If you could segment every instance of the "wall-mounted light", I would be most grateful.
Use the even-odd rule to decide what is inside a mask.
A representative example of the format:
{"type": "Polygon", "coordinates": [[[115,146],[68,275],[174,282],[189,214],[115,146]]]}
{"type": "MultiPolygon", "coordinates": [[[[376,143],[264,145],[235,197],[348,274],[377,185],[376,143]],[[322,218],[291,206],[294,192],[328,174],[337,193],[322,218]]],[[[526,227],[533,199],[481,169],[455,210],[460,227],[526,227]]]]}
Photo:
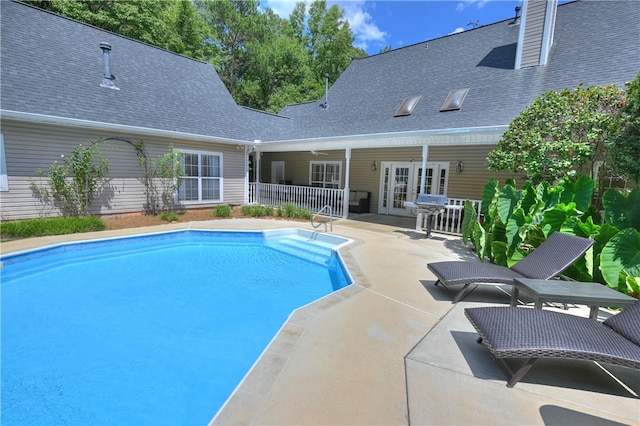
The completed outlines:
{"type": "Polygon", "coordinates": [[[373,161],[371,165],[371,169],[372,171],[376,171],[378,167],[377,162],[375,161],[373,161]]]}
{"type": "Polygon", "coordinates": [[[456,165],[456,172],[461,174],[464,169],[464,163],[462,161],[458,161],[456,165]]]}
{"type": "Polygon", "coordinates": [[[237,145],[236,148],[238,151],[242,150],[242,146],[241,145],[237,145]]]}

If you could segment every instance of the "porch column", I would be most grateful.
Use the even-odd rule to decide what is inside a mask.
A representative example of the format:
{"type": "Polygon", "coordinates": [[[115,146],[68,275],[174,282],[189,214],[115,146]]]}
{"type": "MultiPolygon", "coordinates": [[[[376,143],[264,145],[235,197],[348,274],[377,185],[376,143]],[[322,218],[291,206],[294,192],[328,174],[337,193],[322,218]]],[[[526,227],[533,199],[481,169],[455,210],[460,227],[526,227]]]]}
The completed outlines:
{"type": "Polygon", "coordinates": [[[260,173],[261,154],[259,151],[255,151],[254,154],[254,159],[256,170],[256,202],[260,204],[260,191],[261,187],[260,182],[261,184],[260,173]]]}
{"type": "Polygon", "coordinates": [[[345,157],[346,161],[345,170],[345,182],[343,198],[343,218],[347,219],[348,215],[349,199],[350,175],[350,166],[351,152],[351,148],[345,148],[345,157]]]}
{"type": "Polygon", "coordinates": [[[421,177],[420,194],[421,194],[425,193],[426,183],[427,164],[428,156],[428,145],[424,145],[422,151],[422,166],[421,177]]]}
{"type": "MultiPolygon", "coordinates": [[[[422,166],[421,175],[420,194],[425,194],[426,184],[427,167],[428,157],[428,145],[423,145],[422,152],[422,166]]],[[[422,225],[424,221],[423,213],[418,213],[416,219],[416,231],[422,231],[422,225]]]]}

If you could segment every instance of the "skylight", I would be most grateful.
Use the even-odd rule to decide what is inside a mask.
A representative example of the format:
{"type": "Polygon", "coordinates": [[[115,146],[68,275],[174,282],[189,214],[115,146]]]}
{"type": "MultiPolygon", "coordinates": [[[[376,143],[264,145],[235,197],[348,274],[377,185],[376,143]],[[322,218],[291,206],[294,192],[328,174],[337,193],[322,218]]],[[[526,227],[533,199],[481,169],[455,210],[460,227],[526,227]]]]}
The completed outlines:
{"type": "Polygon", "coordinates": [[[418,95],[419,96],[411,96],[404,99],[404,100],[396,112],[395,111],[394,117],[405,116],[411,115],[417,104],[422,96],[418,95]]]}
{"type": "Polygon", "coordinates": [[[440,108],[440,112],[456,110],[460,109],[470,88],[466,88],[462,89],[451,90],[440,108]]]}

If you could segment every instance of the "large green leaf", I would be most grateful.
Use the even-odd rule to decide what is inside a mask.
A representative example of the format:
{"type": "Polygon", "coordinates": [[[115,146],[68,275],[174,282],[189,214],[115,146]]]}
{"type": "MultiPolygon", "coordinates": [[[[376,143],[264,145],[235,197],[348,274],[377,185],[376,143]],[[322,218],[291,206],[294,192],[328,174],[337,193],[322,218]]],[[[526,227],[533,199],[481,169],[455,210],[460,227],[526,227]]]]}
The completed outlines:
{"type": "Polygon", "coordinates": [[[605,208],[605,218],[608,223],[620,229],[631,227],[640,232],[640,187],[636,187],[626,198],[618,189],[609,189],[604,193],[603,200],[603,204],[605,208]]]}
{"type": "Polygon", "coordinates": [[[462,238],[465,245],[471,237],[472,238],[473,227],[473,223],[476,222],[477,217],[477,213],[473,204],[469,199],[466,199],[464,203],[464,215],[462,223],[462,238]]]}
{"type": "Polygon", "coordinates": [[[507,245],[503,242],[499,241],[494,241],[491,246],[493,255],[494,263],[503,266],[507,266],[507,253],[508,249],[507,245]]]}
{"type": "Polygon", "coordinates": [[[502,223],[507,223],[512,213],[517,207],[520,200],[516,191],[515,188],[509,185],[505,185],[505,186],[500,192],[497,205],[498,211],[498,215],[502,223]]]}
{"type": "Polygon", "coordinates": [[[522,194],[521,206],[526,214],[530,214],[530,210],[532,206],[536,204],[537,200],[536,195],[536,191],[532,186],[530,182],[527,182],[522,190],[523,196],[522,194]]]}
{"type": "Polygon", "coordinates": [[[632,277],[627,275],[625,278],[627,293],[628,294],[636,298],[640,298],[640,277],[632,277]]]}
{"type": "Polygon", "coordinates": [[[506,225],[505,234],[506,234],[507,244],[508,253],[513,253],[522,240],[523,239],[520,233],[526,222],[525,214],[522,208],[517,208],[512,214],[509,220],[506,225]]]}
{"type": "Polygon", "coordinates": [[[484,229],[478,222],[473,222],[473,244],[477,255],[481,261],[484,261],[486,253],[486,233],[484,229]]]}
{"type": "Polygon", "coordinates": [[[483,188],[482,196],[482,200],[481,213],[485,216],[485,220],[489,220],[489,209],[492,203],[499,192],[499,185],[498,181],[494,178],[490,178],[483,188]]]}
{"type": "Polygon", "coordinates": [[[570,182],[568,181],[563,183],[564,190],[559,201],[566,204],[573,202],[576,204],[576,209],[583,213],[587,211],[592,197],[595,186],[595,183],[593,179],[587,175],[582,175],[574,182],[570,182]]]}
{"type": "Polygon", "coordinates": [[[618,233],[609,240],[602,250],[600,262],[600,269],[605,280],[610,287],[617,288],[620,278],[620,272],[623,271],[628,275],[634,277],[640,277],[640,232],[628,227],[618,233]]]}

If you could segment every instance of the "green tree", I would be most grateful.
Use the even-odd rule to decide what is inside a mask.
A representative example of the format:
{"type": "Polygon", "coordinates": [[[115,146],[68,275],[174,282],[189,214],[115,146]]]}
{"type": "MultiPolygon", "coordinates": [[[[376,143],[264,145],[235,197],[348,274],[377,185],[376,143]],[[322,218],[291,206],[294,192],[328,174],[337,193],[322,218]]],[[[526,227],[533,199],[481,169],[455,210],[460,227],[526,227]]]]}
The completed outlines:
{"type": "Polygon", "coordinates": [[[312,67],[317,77],[322,81],[327,73],[330,82],[334,82],[349,65],[353,59],[365,57],[366,53],[360,49],[354,47],[353,43],[355,39],[348,23],[344,18],[344,12],[335,4],[327,9],[326,0],[316,0],[310,5],[307,32],[307,46],[312,58],[312,67]]]}
{"type": "Polygon", "coordinates": [[[633,81],[627,84],[626,103],[620,110],[619,123],[620,121],[620,131],[611,139],[610,152],[611,160],[610,165],[614,172],[616,172],[636,182],[640,182],[640,72],[633,81]]]}
{"type": "Polygon", "coordinates": [[[198,59],[206,59],[208,55],[207,29],[202,17],[198,14],[194,4],[189,0],[174,0],[172,4],[166,9],[164,19],[171,31],[169,33],[167,37],[167,46],[168,50],[190,57],[198,59]]]}
{"type": "Polygon", "coordinates": [[[236,87],[244,78],[253,60],[248,44],[252,42],[259,45],[264,35],[264,18],[259,12],[259,2],[255,0],[222,0],[218,1],[204,0],[198,0],[196,4],[198,11],[211,31],[211,44],[215,51],[214,55],[210,60],[216,68],[218,73],[232,95],[236,99],[236,87]]]}
{"type": "Polygon", "coordinates": [[[26,2],[60,15],[67,17],[140,41],[164,48],[168,48],[168,41],[172,32],[170,27],[165,20],[167,10],[173,3],[154,0],[107,0],[103,1],[81,0],[35,0],[26,2]]]}
{"type": "Polygon", "coordinates": [[[276,113],[287,104],[317,99],[322,95],[323,85],[318,84],[309,62],[309,56],[290,21],[284,20],[268,10],[264,14],[268,30],[262,38],[259,45],[254,42],[248,43],[249,51],[252,52],[253,61],[238,89],[236,99],[240,103],[247,106],[276,113]]]}
{"type": "MultiPolygon", "coordinates": [[[[602,172],[606,171],[608,155],[608,144],[618,129],[618,112],[624,101],[624,92],[614,85],[594,86],[585,88],[580,85],[574,90],[564,89],[558,92],[552,91],[544,93],[512,121],[496,148],[488,154],[488,168],[492,170],[503,170],[524,174],[527,180],[536,185],[544,181],[554,182],[560,179],[574,179],[582,173],[586,173],[598,180],[603,178],[604,173],[593,177],[593,161],[603,162],[602,172]]],[[[602,192],[603,185],[599,181],[598,194],[602,192]]]]}

